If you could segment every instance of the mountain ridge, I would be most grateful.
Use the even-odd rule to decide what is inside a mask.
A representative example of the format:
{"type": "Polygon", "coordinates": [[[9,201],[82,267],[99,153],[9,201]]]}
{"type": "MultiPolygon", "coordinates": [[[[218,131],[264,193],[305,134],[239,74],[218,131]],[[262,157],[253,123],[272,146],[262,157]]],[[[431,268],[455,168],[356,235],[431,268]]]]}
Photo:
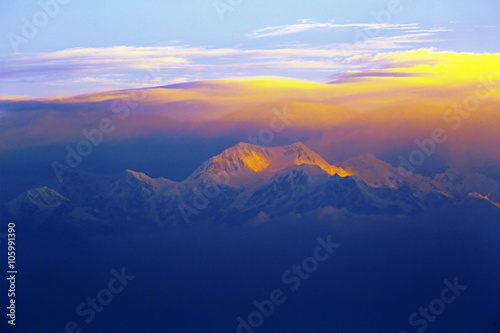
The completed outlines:
{"type": "MultiPolygon", "coordinates": [[[[127,169],[116,177],[96,177],[86,174],[70,176],[56,191],[47,187],[29,190],[5,205],[9,218],[28,221],[35,220],[37,225],[45,221],[62,224],[72,223],[82,226],[89,224],[171,226],[189,224],[194,220],[215,223],[230,223],[260,220],[259,215],[272,218],[289,214],[302,214],[327,207],[344,208],[353,213],[385,215],[404,214],[416,214],[429,208],[460,203],[462,199],[484,201],[485,195],[471,189],[471,185],[461,187],[457,175],[452,178],[439,175],[435,179],[411,173],[395,185],[387,175],[401,171],[370,153],[363,154],[334,165],[328,163],[319,155],[300,142],[285,146],[262,147],[246,143],[238,143],[204,162],[185,180],[177,182],[164,178],[152,178],[143,173],[127,169]],[[28,199],[33,203],[29,205],[20,205],[28,199]]],[[[492,204],[492,208],[500,208],[492,204]]]]}
{"type": "Polygon", "coordinates": [[[244,183],[246,178],[257,178],[268,179],[278,171],[294,165],[308,164],[309,165],[315,165],[319,167],[330,175],[337,174],[343,177],[353,175],[343,169],[327,163],[323,158],[311,150],[301,142],[297,142],[287,146],[273,147],[263,147],[247,143],[239,143],[234,146],[223,151],[222,153],[211,158],[200,166],[190,177],[190,179],[196,179],[202,177],[208,173],[212,175],[218,175],[222,173],[232,180],[233,183],[244,183]]]}

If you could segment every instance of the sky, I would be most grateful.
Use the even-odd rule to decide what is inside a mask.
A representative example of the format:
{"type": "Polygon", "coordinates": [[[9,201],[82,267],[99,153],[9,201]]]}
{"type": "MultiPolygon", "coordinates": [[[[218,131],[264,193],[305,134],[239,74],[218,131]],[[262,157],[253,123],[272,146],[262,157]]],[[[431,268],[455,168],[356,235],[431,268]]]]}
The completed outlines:
{"type": "Polygon", "coordinates": [[[321,82],[327,82],[342,75],[391,68],[395,54],[406,54],[396,62],[408,61],[408,51],[424,49],[427,54],[447,51],[455,53],[500,53],[498,40],[500,3],[496,0],[478,2],[450,0],[274,0],[192,0],[180,1],[86,0],[0,0],[0,98],[46,98],[108,90],[159,86],[191,81],[252,76],[281,76],[321,82]]]}

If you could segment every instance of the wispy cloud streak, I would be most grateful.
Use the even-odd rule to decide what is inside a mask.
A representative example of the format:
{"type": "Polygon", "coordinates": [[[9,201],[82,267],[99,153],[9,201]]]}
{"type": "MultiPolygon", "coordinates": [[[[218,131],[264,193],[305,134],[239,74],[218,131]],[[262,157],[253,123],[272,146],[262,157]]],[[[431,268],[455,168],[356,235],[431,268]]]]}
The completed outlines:
{"type": "Polygon", "coordinates": [[[335,29],[357,28],[361,29],[380,30],[410,30],[419,28],[417,24],[401,24],[379,23],[355,23],[339,24],[332,22],[322,23],[314,22],[308,19],[304,19],[295,24],[267,27],[255,30],[251,33],[245,36],[249,38],[261,38],[288,35],[308,31],[335,29]]]}

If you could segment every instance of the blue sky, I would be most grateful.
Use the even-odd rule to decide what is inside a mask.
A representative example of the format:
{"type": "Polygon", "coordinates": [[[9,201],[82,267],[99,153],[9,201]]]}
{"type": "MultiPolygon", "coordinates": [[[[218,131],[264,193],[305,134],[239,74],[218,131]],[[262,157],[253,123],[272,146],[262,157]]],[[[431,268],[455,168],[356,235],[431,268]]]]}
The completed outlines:
{"type": "Polygon", "coordinates": [[[301,1],[297,0],[195,0],[177,1],[155,0],[143,1],[121,0],[63,0],[2,0],[0,7],[0,95],[43,97],[81,93],[103,90],[140,87],[146,72],[153,70],[155,79],[150,84],[161,85],[185,81],[231,77],[273,75],[323,81],[330,75],[344,71],[365,69],[352,60],[353,56],[372,56],[376,54],[424,48],[439,51],[486,53],[500,53],[500,46],[498,42],[500,1],[390,0],[366,0],[362,1],[332,0],[301,1]],[[31,24],[35,26],[36,32],[25,27],[31,24]],[[391,7],[397,9],[387,16],[391,7]]]}

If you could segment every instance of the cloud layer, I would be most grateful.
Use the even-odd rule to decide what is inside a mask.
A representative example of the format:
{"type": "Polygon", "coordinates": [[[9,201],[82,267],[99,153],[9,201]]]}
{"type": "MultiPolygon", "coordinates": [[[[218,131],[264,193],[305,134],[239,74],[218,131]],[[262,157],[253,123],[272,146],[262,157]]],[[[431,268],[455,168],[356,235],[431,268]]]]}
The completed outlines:
{"type": "Polygon", "coordinates": [[[418,48],[431,44],[437,40],[437,35],[447,30],[440,27],[425,29],[415,24],[355,24],[317,23],[310,20],[302,20],[296,24],[258,29],[246,36],[250,39],[294,34],[298,32],[331,29],[353,29],[354,37],[350,43],[306,45],[293,43],[280,46],[264,47],[252,47],[241,45],[230,47],[217,47],[183,45],[177,42],[162,46],[145,47],[129,46],[116,46],[100,48],[75,48],[59,51],[35,54],[19,54],[0,60],[0,87],[9,88],[13,83],[21,86],[40,85],[70,94],[72,89],[76,87],[89,92],[103,90],[143,87],[142,78],[148,73],[154,72],[147,84],[151,86],[156,86],[189,81],[244,76],[266,75],[296,77],[310,79],[326,78],[333,73],[367,70],[372,66],[378,66],[378,62],[359,61],[360,58],[369,59],[380,53],[418,48]]]}

